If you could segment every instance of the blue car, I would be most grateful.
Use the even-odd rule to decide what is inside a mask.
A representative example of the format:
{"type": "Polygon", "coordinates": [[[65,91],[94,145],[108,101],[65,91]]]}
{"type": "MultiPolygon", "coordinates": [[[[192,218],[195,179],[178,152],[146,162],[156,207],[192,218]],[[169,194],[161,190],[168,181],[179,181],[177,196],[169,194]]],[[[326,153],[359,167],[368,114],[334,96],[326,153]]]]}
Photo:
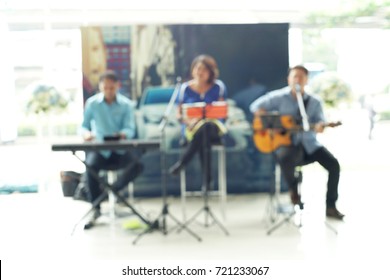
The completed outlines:
{"type": "MultiPolygon", "coordinates": [[[[172,107],[170,112],[166,112],[167,108],[175,89],[174,85],[167,87],[149,87],[145,89],[137,105],[136,117],[137,131],[137,137],[140,139],[161,139],[163,144],[161,151],[150,151],[144,154],[142,158],[146,168],[144,172],[137,180],[136,185],[143,185],[136,190],[145,195],[161,194],[160,184],[162,175],[173,163],[177,161],[183,149],[180,145],[181,130],[181,126],[176,117],[177,111],[176,105],[172,107]],[[165,156],[165,166],[161,166],[161,155],[165,156]],[[165,125],[161,125],[164,115],[168,115],[165,125]]],[[[243,110],[238,107],[232,99],[228,99],[228,116],[225,123],[229,133],[224,138],[224,143],[226,148],[228,192],[247,192],[251,190],[259,190],[259,183],[252,179],[260,174],[258,168],[254,168],[253,154],[258,152],[250,149],[248,145],[252,140],[252,133],[251,124],[247,121],[243,110]]],[[[188,182],[187,187],[188,190],[199,190],[201,185],[201,172],[199,160],[197,156],[186,168],[188,182]]],[[[167,175],[168,194],[179,194],[179,178],[167,175]]],[[[213,178],[217,178],[217,164],[216,159],[213,162],[213,178]]]]}

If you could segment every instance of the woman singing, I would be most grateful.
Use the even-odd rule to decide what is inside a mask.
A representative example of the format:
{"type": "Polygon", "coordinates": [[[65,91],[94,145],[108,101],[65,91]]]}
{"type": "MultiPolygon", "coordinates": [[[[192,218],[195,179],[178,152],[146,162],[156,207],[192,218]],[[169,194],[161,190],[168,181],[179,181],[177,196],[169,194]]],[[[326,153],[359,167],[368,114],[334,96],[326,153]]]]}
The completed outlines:
{"type": "Polygon", "coordinates": [[[208,55],[199,55],[193,61],[191,65],[191,71],[192,79],[182,84],[177,101],[178,107],[178,118],[182,124],[182,135],[185,139],[187,144],[186,149],[180,159],[169,170],[170,174],[177,175],[180,171],[193,157],[197,153],[199,154],[203,172],[207,172],[204,175],[207,180],[207,186],[211,180],[211,145],[221,143],[221,136],[227,132],[222,120],[209,118],[205,117],[189,118],[183,114],[183,110],[184,104],[188,105],[200,102],[210,104],[216,101],[224,101],[227,95],[226,88],[223,82],[217,79],[219,74],[218,66],[214,58],[208,55]]]}

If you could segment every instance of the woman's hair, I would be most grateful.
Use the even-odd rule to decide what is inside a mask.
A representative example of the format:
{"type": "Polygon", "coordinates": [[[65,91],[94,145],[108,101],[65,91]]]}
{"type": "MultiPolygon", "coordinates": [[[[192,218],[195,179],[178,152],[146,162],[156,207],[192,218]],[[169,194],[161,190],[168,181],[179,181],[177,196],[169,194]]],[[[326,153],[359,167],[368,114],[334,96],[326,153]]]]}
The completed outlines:
{"type": "Polygon", "coordinates": [[[203,64],[209,71],[210,72],[210,76],[208,81],[207,81],[209,84],[214,82],[219,76],[219,70],[215,59],[212,57],[208,55],[203,54],[194,58],[191,65],[191,73],[196,65],[199,63],[203,64]]]}

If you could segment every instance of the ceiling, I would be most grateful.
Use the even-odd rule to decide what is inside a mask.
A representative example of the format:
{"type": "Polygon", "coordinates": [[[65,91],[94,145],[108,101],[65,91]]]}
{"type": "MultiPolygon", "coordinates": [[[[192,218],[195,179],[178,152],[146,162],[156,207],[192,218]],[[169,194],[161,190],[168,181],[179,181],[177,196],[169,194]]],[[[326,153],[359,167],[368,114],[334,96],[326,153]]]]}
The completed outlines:
{"type": "MultiPolygon", "coordinates": [[[[134,1],[112,0],[105,1],[97,0],[57,0],[0,0],[0,19],[7,23],[9,30],[58,29],[77,28],[81,26],[89,26],[143,24],[189,24],[258,23],[283,23],[287,22],[296,27],[307,25],[307,16],[314,12],[322,12],[331,15],[342,10],[348,11],[356,7],[353,1],[345,1],[333,0],[321,1],[299,0],[292,1],[288,0],[275,0],[269,1],[259,0],[255,2],[251,0],[197,0],[196,3],[192,2],[178,3],[178,0],[150,0],[134,1]]],[[[356,19],[356,25],[360,27],[379,26],[378,19],[356,19]]],[[[366,0],[371,2],[382,0],[366,0]]]]}
{"type": "MultiPolygon", "coordinates": [[[[162,1],[154,0],[133,1],[111,0],[107,1],[79,0],[56,1],[42,0],[0,0],[0,15],[8,24],[10,30],[42,29],[47,28],[69,28],[90,25],[117,25],[162,23],[167,24],[204,23],[210,24],[217,23],[273,23],[288,22],[292,24],[303,23],[306,13],[316,7],[307,0],[297,0],[293,2],[286,0],[261,1],[245,0],[199,0],[188,3],[180,3],[176,0],[166,0],[162,1]]],[[[335,1],[329,0],[327,5],[335,1]]]]}

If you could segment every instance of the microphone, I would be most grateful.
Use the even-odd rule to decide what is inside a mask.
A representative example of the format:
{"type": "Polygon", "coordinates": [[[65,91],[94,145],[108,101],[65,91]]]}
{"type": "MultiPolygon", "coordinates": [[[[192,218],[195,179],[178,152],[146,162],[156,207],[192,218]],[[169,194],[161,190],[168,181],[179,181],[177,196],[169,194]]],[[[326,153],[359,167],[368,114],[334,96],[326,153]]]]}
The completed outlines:
{"type": "Polygon", "coordinates": [[[295,84],[295,92],[297,93],[301,93],[301,88],[300,84],[295,84]]]}

